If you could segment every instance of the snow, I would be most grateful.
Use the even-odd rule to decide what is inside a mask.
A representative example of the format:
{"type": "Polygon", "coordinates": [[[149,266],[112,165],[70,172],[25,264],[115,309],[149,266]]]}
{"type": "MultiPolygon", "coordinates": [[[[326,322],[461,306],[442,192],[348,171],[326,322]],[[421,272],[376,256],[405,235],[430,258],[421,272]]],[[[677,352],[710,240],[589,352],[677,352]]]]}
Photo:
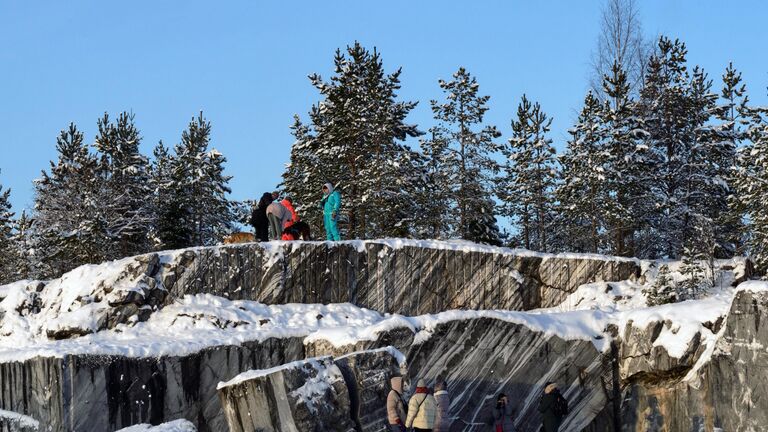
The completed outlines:
{"type": "MultiPolygon", "coordinates": [[[[14,412],[0,409],[0,421],[1,419],[0,426],[8,423],[12,426],[19,428],[28,428],[36,430],[40,429],[39,428],[39,422],[31,417],[29,416],[14,412]]],[[[15,430],[15,428],[10,428],[10,430],[15,430]]]]}
{"type": "Polygon", "coordinates": [[[149,424],[139,424],[118,430],[117,432],[196,432],[197,430],[193,424],[187,420],[183,419],[179,419],[173,421],[154,426],[149,424]]]}

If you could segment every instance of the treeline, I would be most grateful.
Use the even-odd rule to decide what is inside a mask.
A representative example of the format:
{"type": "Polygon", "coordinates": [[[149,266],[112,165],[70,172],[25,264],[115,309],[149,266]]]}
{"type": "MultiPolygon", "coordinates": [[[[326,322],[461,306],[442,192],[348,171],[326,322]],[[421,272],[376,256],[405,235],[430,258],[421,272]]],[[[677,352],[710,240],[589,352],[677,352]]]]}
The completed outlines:
{"type": "Polygon", "coordinates": [[[0,193],[0,283],[26,278],[48,278],[57,276],[82,264],[106,261],[155,250],[216,244],[223,234],[230,232],[234,219],[234,205],[227,198],[229,177],[224,174],[225,158],[215,150],[209,149],[211,125],[201,114],[191,121],[172,151],[160,142],[155,148],[152,160],[140,152],[141,136],[134,122],[134,115],[125,112],[112,119],[106,114],[97,121],[98,132],[92,145],[86,144],[82,133],[74,123],[62,130],[56,141],[58,157],[35,183],[34,209],[30,215],[23,211],[16,220],[10,210],[9,190],[0,193]]]}
{"type": "MultiPolygon", "coordinates": [[[[297,115],[291,128],[294,140],[281,186],[316,232],[321,232],[322,217],[318,199],[322,185],[330,180],[342,191],[345,238],[451,238],[551,252],[566,251],[602,253],[625,256],[685,258],[696,273],[695,262],[748,253],[763,272],[768,266],[768,109],[751,106],[741,74],[730,64],[717,87],[699,66],[689,67],[684,43],[661,37],[633,83],[618,60],[602,76],[599,91],[588,92],[563,154],[556,154],[550,135],[551,119],[539,104],[524,95],[511,119],[512,135],[505,137],[485,120],[490,97],[481,93],[477,79],[462,67],[448,80],[439,80],[435,100],[429,101],[435,123],[425,131],[406,120],[417,102],[399,100],[400,70],[386,73],[379,51],[369,51],[358,43],[336,52],[334,74],[327,80],[315,74],[309,77],[322,99],[311,107],[306,124],[297,115]],[[508,233],[498,229],[500,217],[511,222],[508,233]],[[418,147],[406,143],[407,138],[418,138],[418,147]]],[[[153,250],[215,244],[245,218],[249,207],[227,200],[229,176],[224,174],[225,157],[210,148],[211,125],[201,114],[192,120],[172,150],[159,143],[149,158],[139,151],[141,139],[132,114],[122,113],[114,120],[105,114],[97,123],[97,137],[87,145],[80,130],[72,124],[57,138],[58,159],[35,182],[34,211],[15,216],[10,212],[9,191],[0,188],[0,283],[22,278],[50,278],[82,264],[99,262],[153,250]]]]}
{"type": "Polygon", "coordinates": [[[323,99],[309,111],[309,124],[295,118],[290,162],[283,176],[283,186],[317,228],[321,225],[320,209],[314,205],[319,188],[327,181],[335,182],[344,194],[344,212],[348,215],[347,238],[402,237],[429,238],[460,238],[483,243],[517,246],[540,251],[577,251],[649,258],[669,257],[708,260],[749,253],[762,271],[768,267],[768,165],[766,109],[751,106],[740,73],[729,64],[717,93],[709,76],[700,66],[688,67],[685,43],[662,36],[651,51],[634,91],[623,66],[617,60],[602,77],[600,92],[588,93],[563,155],[557,155],[549,137],[551,119],[539,104],[523,96],[511,120],[512,134],[504,140],[496,127],[483,121],[490,97],[481,94],[477,80],[463,67],[448,81],[438,81],[441,98],[430,101],[435,123],[424,133],[405,119],[417,102],[397,100],[400,70],[386,74],[378,51],[369,51],[357,43],[335,54],[335,74],[327,81],[316,75],[309,77],[323,99]],[[500,232],[497,218],[505,217],[513,224],[511,232],[500,232]],[[419,150],[404,144],[407,137],[419,137],[419,150]]]}

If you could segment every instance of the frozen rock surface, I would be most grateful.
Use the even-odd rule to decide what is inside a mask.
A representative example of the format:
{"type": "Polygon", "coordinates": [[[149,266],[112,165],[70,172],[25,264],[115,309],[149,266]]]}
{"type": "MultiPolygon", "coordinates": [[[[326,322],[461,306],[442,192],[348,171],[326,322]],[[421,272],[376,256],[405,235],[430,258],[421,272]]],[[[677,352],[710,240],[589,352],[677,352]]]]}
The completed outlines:
{"type": "Polygon", "coordinates": [[[540,420],[536,407],[544,382],[557,381],[572,406],[563,430],[608,431],[752,431],[768,423],[768,387],[757,377],[766,376],[768,336],[764,328],[768,285],[745,281],[737,291],[730,286],[749,278],[749,265],[733,261],[704,299],[648,308],[642,291],[655,276],[648,262],[590,255],[550,255],[452,242],[384,240],[367,242],[250,244],[157,253],[78,269],[52,282],[23,281],[0,288],[0,411],[0,431],[28,428],[32,421],[49,431],[113,431],[132,426],[147,427],[185,419],[200,431],[259,430],[256,420],[273,422],[262,428],[272,431],[289,418],[296,430],[381,430],[388,378],[399,372],[411,386],[417,378],[446,378],[452,400],[453,430],[483,431],[497,393],[509,394],[518,430],[535,430],[540,420]],[[252,369],[259,373],[219,391],[216,386],[252,369]],[[9,417],[27,422],[9,430],[9,417]]]}

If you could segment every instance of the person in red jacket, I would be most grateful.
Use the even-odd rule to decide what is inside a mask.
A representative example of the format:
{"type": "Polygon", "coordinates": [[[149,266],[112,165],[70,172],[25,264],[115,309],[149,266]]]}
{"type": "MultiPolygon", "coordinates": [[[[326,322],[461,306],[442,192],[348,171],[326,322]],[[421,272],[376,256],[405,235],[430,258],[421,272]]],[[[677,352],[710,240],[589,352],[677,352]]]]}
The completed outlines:
{"type": "Polygon", "coordinates": [[[297,214],[293,205],[292,198],[287,196],[280,203],[289,211],[291,216],[289,220],[284,223],[284,229],[282,237],[282,240],[296,240],[290,233],[285,230],[287,228],[299,221],[300,219],[297,214]]]}

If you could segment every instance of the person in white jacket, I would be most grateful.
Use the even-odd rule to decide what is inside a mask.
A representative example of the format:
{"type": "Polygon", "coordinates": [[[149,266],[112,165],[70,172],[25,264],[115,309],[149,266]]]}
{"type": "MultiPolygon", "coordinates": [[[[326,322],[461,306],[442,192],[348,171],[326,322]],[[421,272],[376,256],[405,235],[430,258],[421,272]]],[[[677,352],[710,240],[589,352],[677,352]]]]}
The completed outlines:
{"type": "Polygon", "coordinates": [[[420,379],[417,384],[416,392],[411,398],[408,404],[408,411],[405,424],[406,428],[412,428],[416,432],[431,432],[435,425],[436,413],[436,403],[434,398],[427,387],[425,380],[420,379]]]}

